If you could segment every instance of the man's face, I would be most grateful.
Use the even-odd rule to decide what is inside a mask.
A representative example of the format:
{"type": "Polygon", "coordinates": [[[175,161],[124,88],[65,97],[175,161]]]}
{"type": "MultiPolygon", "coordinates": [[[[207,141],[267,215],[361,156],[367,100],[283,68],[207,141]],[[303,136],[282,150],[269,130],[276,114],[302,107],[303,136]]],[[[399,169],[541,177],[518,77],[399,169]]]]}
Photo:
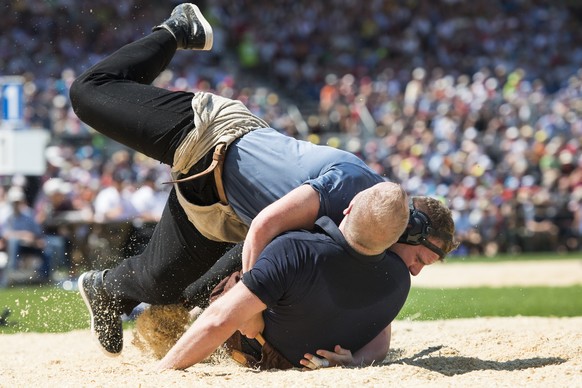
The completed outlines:
{"type": "MultiPolygon", "coordinates": [[[[439,255],[427,247],[423,245],[419,245],[413,246],[410,245],[408,246],[411,250],[411,254],[409,258],[404,260],[412,276],[417,276],[426,265],[430,265],[440,260],[439,255]]],[[[432,243],[440,247],[442,245],[432,238],[428,238],[432,243]]]]}

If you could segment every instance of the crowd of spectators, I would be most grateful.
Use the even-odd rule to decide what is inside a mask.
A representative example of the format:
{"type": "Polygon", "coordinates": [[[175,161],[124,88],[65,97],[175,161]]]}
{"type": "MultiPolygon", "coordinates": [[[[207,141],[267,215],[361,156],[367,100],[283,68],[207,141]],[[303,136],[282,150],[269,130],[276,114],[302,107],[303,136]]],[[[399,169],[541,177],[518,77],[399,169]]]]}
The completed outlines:
{"type": "MultiPolygon", "coordinates": [[[[11,176],[9,185],[0,186],[0,251],[4,251],[1,267],[12,266],[11,271],[31,266],[21,260],[17,260],[19,251],[9,249],[9,243],[15,244],[23,239],[8,233],[15,227],[10,226],[16,209],[27,217],[25,225],[19,230],[25,230],[34,235],[34,251],[26,252],[41,259],[45,275],[64,277],[73,276],[86,268],[110,265],[122,257],[140,252],[160,217],[166,202],[171,186],[163,183],[170,180],[169,168],[139,154],[120,149],[112,153],[111,157],[101,163],[96,163],[91,154],[71,146],[62,145],[47,147],[47,172],[39,177],[11,176]],[[31,190],[38,185],[38,191],[31,190]]],[[[0,273],[0,284],[10,281],[0,273]]],[[[24,245],[33,245],[28,241],[23,241],[24,245]]]]}
{"type": "Polygon", "coordinates": [[[532,79],[541,79],[550,91],[558,90],[572,73],[576,72],[582,58],[582,33],[580,29],[581,6],[573,2],[553,2],[545,0],[472,1],[454,0],[371,1],[339,0],[333,2],[305,0],[259,1],[242,1],[216,0],[209,3],[226,22],[229,39],[245,49],[239,51],[254,58],[243,62],[270,72],[286,88],[308,90],[315,99],[328,73],[354,75],[358,78],[378,74],[388,68],[409,78],[410,70],[417,67],[429,69],[440,67],[446,73],[454,76],[474,73],[485,67],[523,68],[532,79]]]}
{"type": "MultiPolygon", "coordinates": [[[[215,47],[210,53],[178,53],[167,71],[155,81],[161,87],[211,91],[240,100],[282,132],[352,151],[389,179],[402,183],[410,194],[441,196],[453,209],[461,244],[458,255],[545,250],[565,251],[581,249],[582,221],[582,70],[581,9],[572,2],[459,0],[374,1],[339,0],[331,3],[317,0],[245,1],[216,0],[198,3],[210,20],[215,32],[215,47]]],[[[9,17],[0,27],[0,75],[23,75],[26,99],[25,126],[49,130],[53,139],[46,152],[48,169],[43,177],[1,177],[0,204],[11,187],[23,187],[35,218],[47,235],[63,236],[67,262],[83,266],[103,243],[103,236],[86,226],[132,220],[134,225],[155,222],[156,210],[139,208],[145,200],[131,201],[132,197],[155,196],[162,203],[168,187],[160,183],[168,176],[167,168],[113,144],[79,121],[70,108],[67,91],[75,76],[113,50],[148,33],[179,2],[126,0],[72,1],[9,0],[3,7],[9,17]],[[47,223],[61,210],[77,220],[73,229],[47,223]]]]}
{"type": "Polygon", "coordinates": [[[534,251],[568,251],[580,249],[580,237],[582,230],[582,151],[580,145],[582,138],[581,97],[582,73],[571,76],[568,84],[557,93],[550,96],[538,85],[525,81],[521,69],[506,75],[480,71],[471,77],[461,76],[457,78],[435,71],[429,74],[423,69],[415,69],[410,80],[401,84],[385,75],[365,80],[343,77],[332,86],[332,108],[328,109],[323,99],[320,111],[326,120],[338,112],[349,112],[342,120],[360,125],[353,125],[352,134],[326,138],[359,154],[380,173],[395,181],[401,182],[409,193],[443,197],[450,204],[456,218],[457,236],[464,243],[456,254],[534,251]],[[369,132],[357,116],[371,116],[374,124],[369,132]]]}

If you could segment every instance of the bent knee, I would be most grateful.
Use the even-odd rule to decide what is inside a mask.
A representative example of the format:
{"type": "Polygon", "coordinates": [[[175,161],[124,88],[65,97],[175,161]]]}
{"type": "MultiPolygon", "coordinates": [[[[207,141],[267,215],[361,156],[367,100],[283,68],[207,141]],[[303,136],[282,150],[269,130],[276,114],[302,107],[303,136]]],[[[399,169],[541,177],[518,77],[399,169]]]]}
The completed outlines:
{"type": "Polygon", "coordinates": [[[85,76],[81,76],[74,80],[69,91],[69,97],[71,101],[71,105],[76,114],[79,115],[78,110],[83,101],[83,97],[86,97],[90,91],[85,76]]]}
{"type": "Polygon", "coordinates": [[[74,80],[70,88],[69,93],[71,104],[76,114],[78,114],[77,109],[82,105],[85,100],[91,93],[95,86],[92,82],[90,82],[87,74],[83,74],[74,80]]]}
{"type": "Polygon", "coordinates": [[[95,120],[95,114],[99,115],[99,109],[96,105],[96,97],[99,93],[98,88],[105,83],[108,79],[105,75],[91,72],[85,72],[73,81],[69,91],[69,96],[72,108],[78,118],[89,124],[95,120]]]}

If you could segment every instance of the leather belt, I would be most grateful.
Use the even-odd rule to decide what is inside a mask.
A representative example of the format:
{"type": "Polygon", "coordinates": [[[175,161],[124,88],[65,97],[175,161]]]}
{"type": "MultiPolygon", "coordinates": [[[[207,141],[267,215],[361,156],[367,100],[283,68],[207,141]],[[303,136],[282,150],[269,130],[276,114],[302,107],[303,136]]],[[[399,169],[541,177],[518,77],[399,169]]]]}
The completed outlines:
{"type": "Polygon", "coordinates": [[[211,164],[203,171],[196,174],[183,178],[166,182],[163,183],[179,183],[188,181],[193,180],[200,177],[210,173],[214,171],[214,177],[218,196],[222,205],[227,205],[228,203],[222,179],[222,174],[226,151],[226,143],[219,143],[215,148],[211,164]]]}
{"type": "MultiPolygon", "coordinates": [[[[244,353],[237,349],[230,349],[230,355],[234,361],[238,362],[239,364],[248,368],[252,368],[256,367],[257,360],[245,353],[244,353]]],[[[265,346],[265,340],[260,332],[255,338],[261,347],[265,346]]]]}
{"type": "MultiPolygon", "coordinates": [[[[232,342],[228,344],[233,338],[243,336],[237,331],[225,344],[233,360],[244,366],[260,370],[279,369],[284,370],[294,368],[294,365],[290,362],[276,349],[263,339],[262,334],[258,334],[255,339],[261,345],[261,353],[258,359],[254,356],[243,352],[242,349],[236,349],[232,342]]],[[[240,345],[242,345],[239,339],[234,339],[240,345]]]]}
{"type": "MultiPolygon", "coordinates": [[[[252,368],[256,366],[257,361],[248,355],[237,349],[232,349],[230,354],[234,361],[238,363],[243,366],[252,368]]],[[[266,342],[260,333],[254,339],[263,347],[266,342]]]]}

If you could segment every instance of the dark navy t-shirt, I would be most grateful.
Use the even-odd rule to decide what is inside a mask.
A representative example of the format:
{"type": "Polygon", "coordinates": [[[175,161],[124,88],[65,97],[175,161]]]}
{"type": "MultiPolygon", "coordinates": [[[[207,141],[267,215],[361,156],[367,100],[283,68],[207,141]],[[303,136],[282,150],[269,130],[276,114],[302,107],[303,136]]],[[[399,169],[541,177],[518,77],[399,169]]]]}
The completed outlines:
{"type": "Polygon", "coordinates": [[[339,225],[343,217],[343,211],[356,194],[385,180],[352,153],[326,146],[320,146],[284,135],[271,128],[263,128],[251,132],[238,139],[230,145],[226,156],[223,177],[224,186],[230,204],[239,217],[248,225],[260,211],[292,190],[304,184],[310,184],[320,195],[320,207],[318,217],[326,215],[339,225]]]}
{"type": "Polygon", "coordinates": [[[243,276],[242,281],[267,307],[263,315],[265,323],[264,338],[291,362],[300,368],[299,362],[307,352],[314,354],[317,349],[326,349],[332,351],[337,344],[354,352],[375,338],[397,315],[406,300],[410,287],[410,276],[406,265],[396,254],[389,252],[376,256],[363,256],[349,247],[334,223],[325,216],[317,221],[316,232],[294,231],[283,234],[268,245],[253,268],[243,276]]]}

